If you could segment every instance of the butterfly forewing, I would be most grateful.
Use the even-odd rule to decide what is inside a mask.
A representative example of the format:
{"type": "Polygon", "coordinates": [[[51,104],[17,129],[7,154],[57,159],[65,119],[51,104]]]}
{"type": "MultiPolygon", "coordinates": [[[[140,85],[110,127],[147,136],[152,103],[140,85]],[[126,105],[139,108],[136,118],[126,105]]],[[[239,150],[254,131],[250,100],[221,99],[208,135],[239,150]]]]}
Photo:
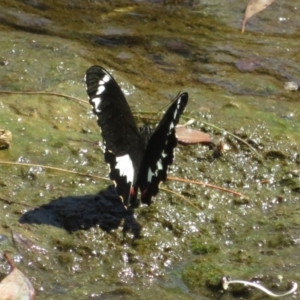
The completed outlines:
{"type": "Polygon", "coordinates": [[[168,166],[173,163],[174,153],[174,148],[176,147],[177,143],[175,128],[188,102],[188,93],[183,93],[176,97],[176,98],[163,117],[150,139],[144,155],[138,177],[138,181],[137,184],[141,191],[141,201],[149,205],[151,204],[151,198],[157,195],[158,191],[159,183],[166,180],[168,166]]]}
{"type": "Polygon", "coordinates": [[[102,130],[102,135],[108,149],[118,156],[128,153],[128,150],[133,143],[137,143],[140,138],[140,134],[133,117],[132,113],[123,93],[114,78],[104,69],[98,66],[93,66],[87,70],[86,77],[87,92],[89,97],[89,101],[93,108],[94,113],[98,116],[98,124],[102,130]],[[129,140],[133,142],[128,143],[129,140]]]}
{"type": "Polygon", "coordinates": [[[123,199],[127,206],[129,194],[131,186],[136,179],[137,174],[140,162],[142,158],[143,146],[141,143],[141,137],[129,106],[122,91],[117,83],[111,75],[104,69],[98,66],[92,66],[87,70],[85,79],[90,103],[93,107],[93,111],[97,116],[97,121],[102,130],[102,134],[105,144],[105,160],[111,167],[110,178],[116,183],[117,192],[123,199]]]}

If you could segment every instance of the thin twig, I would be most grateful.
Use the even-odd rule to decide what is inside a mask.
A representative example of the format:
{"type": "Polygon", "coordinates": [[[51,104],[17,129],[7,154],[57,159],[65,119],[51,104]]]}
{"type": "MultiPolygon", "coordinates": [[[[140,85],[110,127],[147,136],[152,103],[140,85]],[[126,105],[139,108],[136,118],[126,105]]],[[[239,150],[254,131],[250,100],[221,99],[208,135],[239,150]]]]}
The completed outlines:
{"type": "Polygon", "coordinates": [[[13,261],[7,253],[4,253],[4,256],[11,267],[12,271],[13,270],[16,268],[13,261]]]}
{"type": "Polygon", "coordinates": [[[160,187],[160,190],[164,190],[166,192],[171,193],[175,195],[180,198],[181,198],[194,208],[199,211],[202,211],[190,201],[188,199],[177,192],[171,190],[163,187],[160,187]]]}
{"type": "Polygon", "coordinates": [[[5,199],[0,197],[0,201],[4,202],[10,205],[12,204],[16,204],[32,208],[34,208],[34,206],[29,205],[25,203],[22,203],[11,200],[5,199]]]}
{"type": "MultiPolygon", "coordinates": [[[[9,94],[35,94],[50,95],[67,98],[67,99],[71,99],[80,103],[87,105],[89,104],[88,101],[82,99],[67,95],[54,92],[30,92],[20,91],[22,92],[16,91],[10,91],[0,90],[0,93],[9,94]]],[[[262,157],[251,145],[241,138],[234,134],[213,124],[201,120],[202,123],[208,126],[216,129],[226,134],[231,136],[236,139],[248,146],[251,151],[262,161],[262,157]]],[[[151,114],[151,112],[145,112],[145,114],[151,114]]],[[[188,118],[188,116],[182,116],[182,118],[188,118]]]]}
{"type": "Polygon", "coordinates": [[[262,291],[266,294],[272,297],[277,298],[286,296],[292,294],[297,290],[298,286],[299,285],[295,282],[291,282],[292,286],[292,287],[288,292],[281,294],[276,294],[269,290],[263,286],[254,282],[252,282],[241,280],[227,280],[226,276],[222,278],[223,288],[225,290],[227,290],[229,285],[232,284],[243,284],[247,286],[251,286],[261,290],[262,291]]]}
{"type": "Polygon", "coordinates": [[[78,172],[65,169],[48,166],[35,164],[25,163],[12,162],[8,162],[2,161],[0,159],[0,164],[9,165],[23,166],[32,167],[38,167],[46,169],[51,170],[68,173],[87,177],[92,178],[109,181],[109,179],[102,177],[85,173],[78,172]]]}
{"type": "MultiPolygon", "coordinates": [[[[108,181],[110,181],[110,179],[104,177],[93,175],[91,174],[78,172],[60,168],[42,165],[27,163],[10,162],[2,161],[0,159],[0,164],[7,165],[21,166],[32,167],[38,167],[46,169],[51,170],[68,173],[86,177],[98,179],[108,181]]],[[[216,189],[241,197],[245,199],[249,198],[242,194],[232,190],[221,187],[207,183],[204,183],[200,181],[197,181],[179,178],[178,177],[168,176],[167,179],[170,180],[187,183],[191,183],[197,185],[199,185],[216,189]]],[[[189,202],[186,198],[179,194],[173,191],[169,191],[185,199],[185,201],[189,202]]],[[[193,206],[192,202],[190,204],[193,206]]],[[[199,210],[198,207],[197,210],[199,210]]]]}
{"type": "Polygon", "coordinates": [[[9,94],[34,94],[38,95],[39,94],[45,95],[49,95],[61,97],[73,100],[78,102],[81,103],[88,105],[89,104],[88,101],[82,99],[67,95],[54,92],[36,92],[14,91],[10,91],[0,90],[0,93],[9,94]]]}
{"type": "Polygon", "coordinates": [[[246,196],[238,192],[225,188],[217,186],[212,184],[206,183],[200,181],[196,181],[187,179],[177,178],[179,177],[168,176],[167,179],[180,182],[191,183],[197,185],[199,185],[211,188],[216,189],[229,193],[233,194],[233,195],[241,197],[247,200],[249,200],[250,199],[246,196]]]}
{"type": "MultiPolygon", "coordinates": [[[[224,129],[219,127],[216,125],[206,122],[202,120],[200,122],[210,127],[218,130],[238,140],[242,143],[246,145],[256,156],[261,162],[263,159],[261,155],[248,143],[243,139],[232,133],[224,129]]],[[[182,116],[182,118],[187,119],[189,119],[188,116],[182,116]]]]}

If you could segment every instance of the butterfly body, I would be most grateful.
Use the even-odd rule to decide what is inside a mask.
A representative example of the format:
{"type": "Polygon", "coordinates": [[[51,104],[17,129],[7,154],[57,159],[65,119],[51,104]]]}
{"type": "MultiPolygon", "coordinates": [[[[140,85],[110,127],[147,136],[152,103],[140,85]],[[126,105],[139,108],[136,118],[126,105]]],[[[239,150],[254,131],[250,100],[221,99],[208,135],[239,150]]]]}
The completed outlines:
{"type": "Polygon", "coordinates": [[[102,134],[105,144],[105,160],[110,166],[110,178],[115,182],[117,194],[123,199],[125,206],[129,206],[133,207],[138,206],[139,202],[137,199],[138,190],[140,189],[142,203],[151,204],[151,198],[158,194],[159,183],[166,180],[168,166],[172,164],[174,156],[173,151],[177,144],[177,139],[175,133],[175,127],[179,121],[180,116],[183,112],[188,100],[188,93],[183,93],[178,95],[165,114],[152,135],[148,127],[138,128],[134,120],[132,113],[123,93],[114,78],[104,69],[98,66],[92,66],[87,71],[85,79],[90,103],[98,119],[97,121],[102,130],[102,134]]]}

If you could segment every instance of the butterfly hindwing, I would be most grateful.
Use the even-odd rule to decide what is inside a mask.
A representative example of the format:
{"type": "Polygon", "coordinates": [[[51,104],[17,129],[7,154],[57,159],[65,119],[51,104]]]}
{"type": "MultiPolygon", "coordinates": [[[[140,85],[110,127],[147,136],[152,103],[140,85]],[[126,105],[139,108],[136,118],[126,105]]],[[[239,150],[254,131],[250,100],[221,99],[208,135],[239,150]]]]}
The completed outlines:
{"type": "Polygon", "coordinates": [[[117,83],[111,75],[106,70],[99,66],[92,66],[87,70],[85,79],[90,103],[93,107],[93,111],[96,115],[98,124],[101,128],[103,137],[105,144],[105,160],[111,167],[110,177],[116,184],[117,193],[121,196],[126,206],[129,198],[129,193],[132,185],[136,178],[141,159],[142,159],[143,146],[141,143],[141,137],[129,106],[122,91],[117,83]]]}
{"type": "Polygon", "coordinates": [[[142,203],[151,204],[151,198],[157,195],[160,182],[165,181],[167,176],[167,167],[173,163],[174,155],[174,148],[176,147],[177,143],[175,128],[179,121],[181,115],[186,107],[188,100],[188,93],[183,93],[178,95],[166,112],[150,139],[145,152],[138,176],[138,180],[137,184],[141,191],[141,199],[142,203]]]}

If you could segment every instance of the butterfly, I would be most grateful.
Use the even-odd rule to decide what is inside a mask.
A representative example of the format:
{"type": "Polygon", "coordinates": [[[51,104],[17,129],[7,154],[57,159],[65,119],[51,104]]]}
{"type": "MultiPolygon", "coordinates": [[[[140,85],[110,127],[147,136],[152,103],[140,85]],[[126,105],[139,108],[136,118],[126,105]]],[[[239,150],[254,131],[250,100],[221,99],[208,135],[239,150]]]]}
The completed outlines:
{"type": "Polygon", "coordinates": [[[137,197],[139,189],[141,192],[141,202],[150,205],[152,197],[158,194],[160,182],[165,181],[167,176],[167,167],[173,163],[174,155],[174,149],[177,144],[177,140],[175,132],[175,128],[188,102],[188,93],[183,93],[178,95],[165,113],[155,130],[153,134],[147,125],[138,129],[131,110],[121,89],[115,79],[103,68],[99,66],[92,66],[87,70],[85,79],[88,97],[94,113],[97,117],[97,122],[101,129],[105,147],[104,159],[110,166],[110,178],[115,184],[117,193],[122,199],[126,207],[137,207],[140,203],[137,197]]]}

